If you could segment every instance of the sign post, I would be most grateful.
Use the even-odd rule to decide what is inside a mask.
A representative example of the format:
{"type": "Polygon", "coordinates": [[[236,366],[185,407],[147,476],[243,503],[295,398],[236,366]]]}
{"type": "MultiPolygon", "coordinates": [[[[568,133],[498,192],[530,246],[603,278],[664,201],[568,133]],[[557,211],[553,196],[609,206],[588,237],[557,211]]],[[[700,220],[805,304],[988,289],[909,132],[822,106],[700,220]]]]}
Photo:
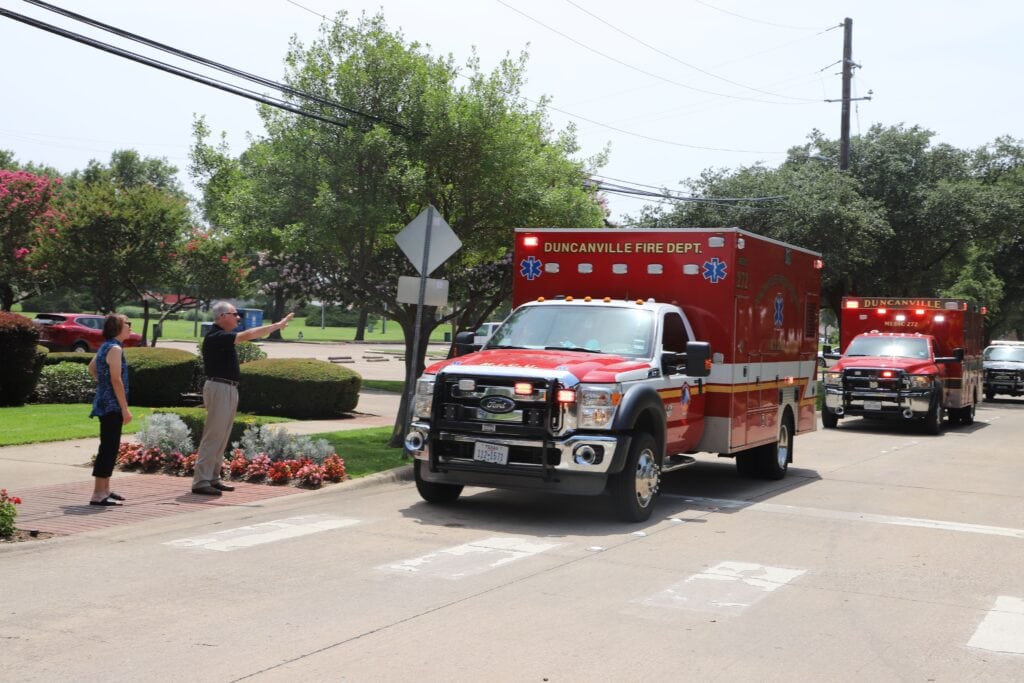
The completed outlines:
{"type": "Polygon", "coordinates": [[[396,242],[420,273],[420,278],[414,327],[412,354],[407,356],[406,399],[407,410],[406,423],[411,423],[413,416],[413,399],[418,369],[419,349],[424,302],[429,274],[444,262],[461,247],[461,242],[432,204],[428,206],[396,236],[396,242]]]}

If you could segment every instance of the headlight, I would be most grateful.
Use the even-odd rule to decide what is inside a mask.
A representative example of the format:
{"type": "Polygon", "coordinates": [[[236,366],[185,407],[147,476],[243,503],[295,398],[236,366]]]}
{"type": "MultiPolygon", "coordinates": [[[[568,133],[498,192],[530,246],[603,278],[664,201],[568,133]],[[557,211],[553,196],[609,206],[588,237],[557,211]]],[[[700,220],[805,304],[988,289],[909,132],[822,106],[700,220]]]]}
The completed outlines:
{"type": "Polygon", "coordinates": [[[430,417],[434,387],[434,376],[421,378],[417,380],[416,387],[413,399],[413,410],[415,418],[426,419],[430,417]]]}
{"type": "Polygon", "coordinates": [[[933,383],[933,379],[931,375],[907,375],[906,378],[910,389],[930,389],[933,383]]]}
{"type": "Polygon", "coordinates": [[[821,373],[821,378],[825,385],[832,386],[839,386],[842,382],[842,371],[825,371],[821,373]]]}
{"type": "Polygon", "coordinates": [[[578,428],[605,429],[610,427],[617,407],[621,400],[621,386],[617,384],[588,385],[583,383],[578,389],[578,428]]]}

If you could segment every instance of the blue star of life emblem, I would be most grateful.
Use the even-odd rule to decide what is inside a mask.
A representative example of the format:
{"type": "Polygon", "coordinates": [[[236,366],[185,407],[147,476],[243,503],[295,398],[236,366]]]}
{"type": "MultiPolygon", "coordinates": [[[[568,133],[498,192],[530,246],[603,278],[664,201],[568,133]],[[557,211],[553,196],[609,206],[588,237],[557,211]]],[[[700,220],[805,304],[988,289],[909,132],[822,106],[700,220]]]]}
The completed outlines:
{"type": "Polygon", "coordinates": [[[777,329],[781,329],[783,325],[783,309],[784,301],[781,294],[777,294],[774,303],[774,327],[777,329]]]}
{"type": "Polygon", "coordinates": [[[703,278],[710,281],[713,284],[717,284],[720,280],[724,280],[726,276],[727,264],[716,256],[703,264],[703,278]]]}
{"type": "Polygon", "coordinates": [[[540,277],[542,273],[542,262],[532,255],[522,260],[520,264],[520,275],[531,281],[536,278],[540,277]]]}

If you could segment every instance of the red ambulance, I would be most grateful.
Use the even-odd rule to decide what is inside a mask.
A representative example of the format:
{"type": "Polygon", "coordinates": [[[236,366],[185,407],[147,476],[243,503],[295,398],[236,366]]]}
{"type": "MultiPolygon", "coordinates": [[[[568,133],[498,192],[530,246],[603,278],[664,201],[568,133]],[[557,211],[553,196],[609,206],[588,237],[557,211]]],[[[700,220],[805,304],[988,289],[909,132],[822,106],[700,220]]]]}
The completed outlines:
{"type": "Polygon", "coordinates": [[[835,428],[840,418],[851,415],[922,422],[928,433],[938,434],[942,428],[944,414],[948,413],[951,422],[971,424],[983,393],[983,309],[965,300],[940,298],[844,297],[841,304],[840,325],[842,355],[831,369],[821,372],[826,391],[821,420],[825,428],[835,428]]]}
{"type": "MultiPolygon", "coordinates": [[[[646,521],[657,498],[661,474],[694,463],[691,453],[706,452],[735,458],[740,474],[782,479],[792,459],[794,435],[815,430],[816,367],[821,259],[819,254],[733,228],[713,229],[517,229],[514,256],[513,312],[480,350],[431,365],[417,382],[406,446],[414,457],[415,478],[420,495],[429,502],[454,502],[465,486],[535,489],[577,494],[609,494],[623,519],[646,521]]],[[[472,343],[471,331],[455,336],[458,343],[472,343]]]]}

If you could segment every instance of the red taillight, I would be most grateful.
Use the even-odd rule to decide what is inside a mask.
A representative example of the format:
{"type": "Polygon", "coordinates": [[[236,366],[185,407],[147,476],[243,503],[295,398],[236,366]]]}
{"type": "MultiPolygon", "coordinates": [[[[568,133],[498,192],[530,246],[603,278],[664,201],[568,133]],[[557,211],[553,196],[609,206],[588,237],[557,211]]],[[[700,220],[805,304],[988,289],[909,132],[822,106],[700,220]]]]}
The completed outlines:
{"type": "Polygon", "coordinates": [[[522,242],[524,247],[536,247],[539,243],[539,238],[536,236],[524,236],[522,242]]]}
{"type": "Polygon", "coordinates": [[[576,399],[576,392],[573,390],[566,389],[562,389],[557,391],[557,401],[560,403],[574,403],[576,399]]]}

